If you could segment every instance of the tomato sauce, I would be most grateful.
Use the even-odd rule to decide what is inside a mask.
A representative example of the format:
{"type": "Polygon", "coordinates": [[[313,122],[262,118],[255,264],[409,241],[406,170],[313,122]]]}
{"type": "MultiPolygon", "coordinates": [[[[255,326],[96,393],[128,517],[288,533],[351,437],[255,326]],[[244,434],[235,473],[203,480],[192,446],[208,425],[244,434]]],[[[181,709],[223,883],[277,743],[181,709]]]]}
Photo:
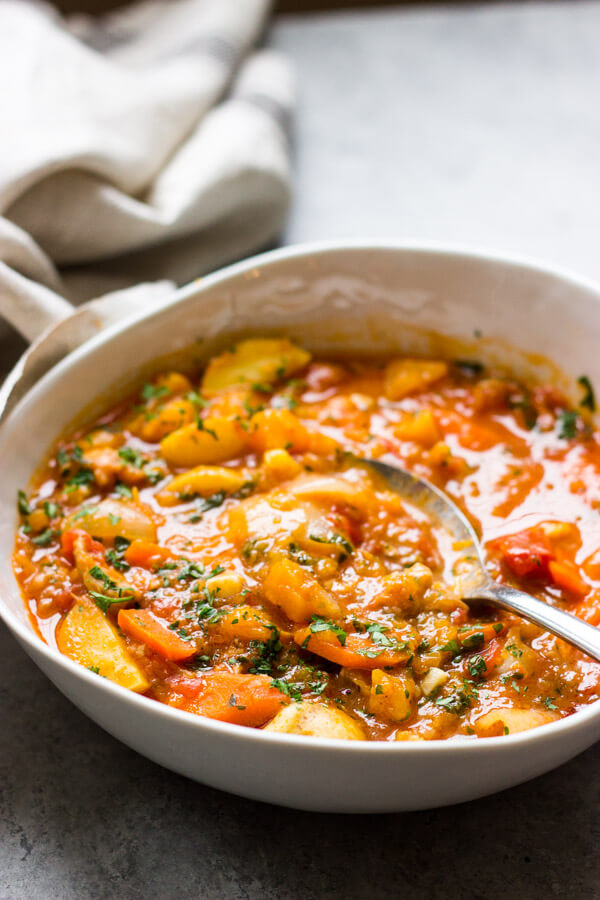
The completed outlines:
{"type": "Polygon", "coordinates": [[[528,384],[477,363],[402,358],[391,360],[317,360],[286,339],[244,340],[211,361],[205,371],[192,378],[179,372],[162,373],[87,429],[63,437],[27,495],[19,492],[20,523],[13,563],[29,612],[42,638],[96,674],[173,707],[228,722],[280,732],[358,740],[417,740],[501,736],[557,720],[599,699],[600,666],[558,639],[515,616],[484,608],[471,611],[460,596],[460,555],[449,536],[347,454],[399,463],[442,488],[466,512],[482,539],[490,574],[596,625],[600,623],[600,439],[590,420],[596,404],[589,380],[581,376],[581,405],[576,409],[551,385],[528,384]]]}

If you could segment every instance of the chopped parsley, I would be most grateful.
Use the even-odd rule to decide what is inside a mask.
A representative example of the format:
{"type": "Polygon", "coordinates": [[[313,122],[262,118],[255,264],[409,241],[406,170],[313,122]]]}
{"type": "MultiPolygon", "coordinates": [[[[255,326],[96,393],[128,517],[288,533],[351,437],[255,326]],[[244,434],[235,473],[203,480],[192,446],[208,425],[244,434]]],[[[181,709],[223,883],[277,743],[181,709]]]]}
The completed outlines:
{"type": "Polygon", "coordinates": [[[94,474],[91,469],[83,467],[66,481],[66,492],[71,493],[75,491],[80,487],[89,486],[94,480],[94,474]]]}
{"type": "Polygon", "coordinates": [[[309,539],[317,543],[330,544],[335,544],[340,546],[344,552],[340,557],[340,562],[344,561],[349,556],[354,552],[354,547],[347,537],[337,532],[333,532],[332,534],[325,536],[310,534],[309,539]]]}
{"type": "Polygon", "coordinates": [[[118,450],[118,456],[127,464],[131,465],[136,468],[142,468],[145,461],[141,454],[132,447],[127,446],[118,450]]]}
{"type": "Polygon", "coordinates": [[[532,430],[535,426],[537,422],[538,414],[528,391],[521,391],[523,392],[510,397],[508,402],[511,409],[520,410],[522,414],[524,424],[527,430],[532,430]]]}
{"type": "Polygon", "coordinates": [[[156,400],[168,394],[170,389],[165,385],[154,385],[150,383],[145,383],[141,390],[141,396],[144,401],[156,400]]]}
{"type": "Polygon", "coordinates": [[[196,423],[198,430],[205,432],[210,435],[213,439],[218,441],[218,436],[215,430],[207,427],[206,426],[202,418],[198,417],[196,423]]]}
{"type": "Polygon", "coordinates": [[[37,546],[47,546],[55,540],[59,536],[60,532],[56,530],[51,528],[47,528],[37,536],[31,539],[33,543],[37,546]]]}
{"type": "Polygon", "coordinates": [[[559,414],[557,421],[559,428],[558,435],[560,439],[569,440],[575,438],[577,433],[578,415],[576,411],[564,409],[559,414]]]}
{"type": "Polygon", "coordinates": [[[32,513],[33,509],[28,502],[25,492],[19,489],[17,496],[17,501],[18,509],[21,515],[26,516],[32,513]]]}
{"type": "Polygon", "coordinates": [[[196,512],[190,517],[189,522],[194,523],[200,522],[205,513],[211,509],[216,508],[222,505],[226,498],[226,494],[223,490],[208,497],[200,499],[197,503],[196,512]]]}
{"type": "Polygon", "coordinates": [[[300,565],[310,566],[315,564],[315,559],[304,552],[300,546],[296,542],[291,542],[288,546],[288,554],[300,565]]]}
{"type": "Polygon", "coordinates": [[[280,652],[283,648],[280,638],[278,629],[274,626],[270,626],[271,635],[267,641],[260,641],[254,640],[249,642],[249,648],[251,655],[245,660],[249,665],[248,671],[253,674],[261,674],[272,675],[274,666],[277,658],[280,652]]]}
{"type": "Polygon", "coordinates": [[[592,413],[596,411],[595,393],[589,378],[585,375],[583,375],[578,378],[578,383],[584,390],[584,395],[580,402],[580,406],[589,409],[592,413]]]}
{"type": "Polygon", "coordinates": [[[60,506],[56,503],[52,501],[46,501],[43,506],[45,514],[49,519],[53,519],[59,517],[62,513],[60,506]]]}
{"type": "Polygon", "coordinates": [[[125,600],[132,600],[134,595],[133,590],[129,588],[123,589],[117,586],[116,582],[106,573],[99,566],[95,565],[89,571],[89,575],[104,586],[104,590],[116,591],[116,597],[92,590],[88,592],[102,612],[106,613],[111,606],[122,602],[125,600]]]}
{"type": "Polygon", "coordinates": [[[108,549],[105,554],[106,561],[114,568],[119,571],[127,571],[131,566],[124,560],[124,555],[131,542],[126,538],[121,536],[117,536],[114,541],[114,548],[108,549]]]}
{"type": "Polygon", "coordinates": [[[438,648],[440,652],[450,652],[454,655],[458,655],[461,651],[460,645],[456,639],[452,639],[442,646],[438,648]]]}
{"type": "MultiPolygon", "coordinates": [[[[332,622],[316,615],[312,615],[311,618],[310,632],[317,633],[326,631],[330,631],[335,635],[341,646],[345,646],[347,637],[347,633],[343,628],[332,622]]],[[[308,645],[309,635],[305,640],[302,646],[305,647],[308,645]]]]}
{"type": "Polygon", "coordinates": [[[469,673],[473,679],[481,679],[485,674],[487,669],[485,659],[480,655],[474,655],[468,662],[468,669],[469,673]]]}

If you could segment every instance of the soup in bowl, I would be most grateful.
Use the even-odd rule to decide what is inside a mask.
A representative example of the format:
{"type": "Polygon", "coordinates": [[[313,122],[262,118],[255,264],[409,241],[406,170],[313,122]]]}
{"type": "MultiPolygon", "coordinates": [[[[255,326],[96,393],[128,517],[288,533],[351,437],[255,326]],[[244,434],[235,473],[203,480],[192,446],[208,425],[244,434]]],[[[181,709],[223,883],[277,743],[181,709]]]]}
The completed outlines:
{"type": "MultiPolygon", "coordinates": [[[[280,251],[188,287],[165,309],[103,335],[65,360],[18,407],[3,430],[1,452],[12,464],[11,485],[23,486],[6,532],[6,583],[12,600],[6,618],[29,651],[64,691],[111,732],[173,769],[235,792],[307,808],[363,810],[413,808],[474,797],[541,772],[590,743],[598,733],[597,695],[600,667],[567,645],[519,618],[484,607],[470,610],[461,598],[460,549],[433,523],[358,463],[356,456],[394,461],[437,484],[466,511],[482,537],[491,574],[596,624],[599,613],[597,491],[599,451],[593,423],[596,360],[590,333],[598,309],[594,290],[530,267],[453,253],[365,247],[280,251]],[[580,316],[572,323],[566,305],[577,297],[580,316]],[[563,339],[568,322],[579,350],[563,339]]],[[[15,493],[5,484],[2,501],[14,510],[15,493]]]]}

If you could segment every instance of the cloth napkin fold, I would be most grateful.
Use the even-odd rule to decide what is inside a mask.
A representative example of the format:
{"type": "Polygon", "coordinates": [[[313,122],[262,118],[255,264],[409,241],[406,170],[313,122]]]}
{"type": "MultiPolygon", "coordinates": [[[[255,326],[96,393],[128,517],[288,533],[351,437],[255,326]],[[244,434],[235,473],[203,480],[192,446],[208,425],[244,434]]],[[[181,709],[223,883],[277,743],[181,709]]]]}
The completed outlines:
{"type": "Polygon", "coordinates": [[[148,0],[99,19],[83,17],[60,18],[49,6],[21,0],[1,0],[0,11],[0,119],[0,315],[8,293],[34,308],[37,295],[64,297],[76,302],[144,281],[166,279],[179,284],[265,245],[274,238],[284,222],[290,195],[290,122],[293,110],[293,76],[286,60],[268,49],[255,50],[269,12],[269,0],[148,0]]]}

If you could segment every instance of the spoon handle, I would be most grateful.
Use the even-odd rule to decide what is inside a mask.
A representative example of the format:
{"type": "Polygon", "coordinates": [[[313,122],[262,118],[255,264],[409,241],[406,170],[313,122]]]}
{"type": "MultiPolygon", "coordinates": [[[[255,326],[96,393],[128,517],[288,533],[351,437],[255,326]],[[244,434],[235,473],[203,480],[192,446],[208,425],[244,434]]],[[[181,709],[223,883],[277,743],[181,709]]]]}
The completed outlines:
{"type": "Polygon", "coordinates": [[[526,593],[505,585],[493,582],[471,599],[480,599],[517,614],[561,638],[596,660],[600,662],[600,630],[569,613],[556,608],[526,593]]]}

